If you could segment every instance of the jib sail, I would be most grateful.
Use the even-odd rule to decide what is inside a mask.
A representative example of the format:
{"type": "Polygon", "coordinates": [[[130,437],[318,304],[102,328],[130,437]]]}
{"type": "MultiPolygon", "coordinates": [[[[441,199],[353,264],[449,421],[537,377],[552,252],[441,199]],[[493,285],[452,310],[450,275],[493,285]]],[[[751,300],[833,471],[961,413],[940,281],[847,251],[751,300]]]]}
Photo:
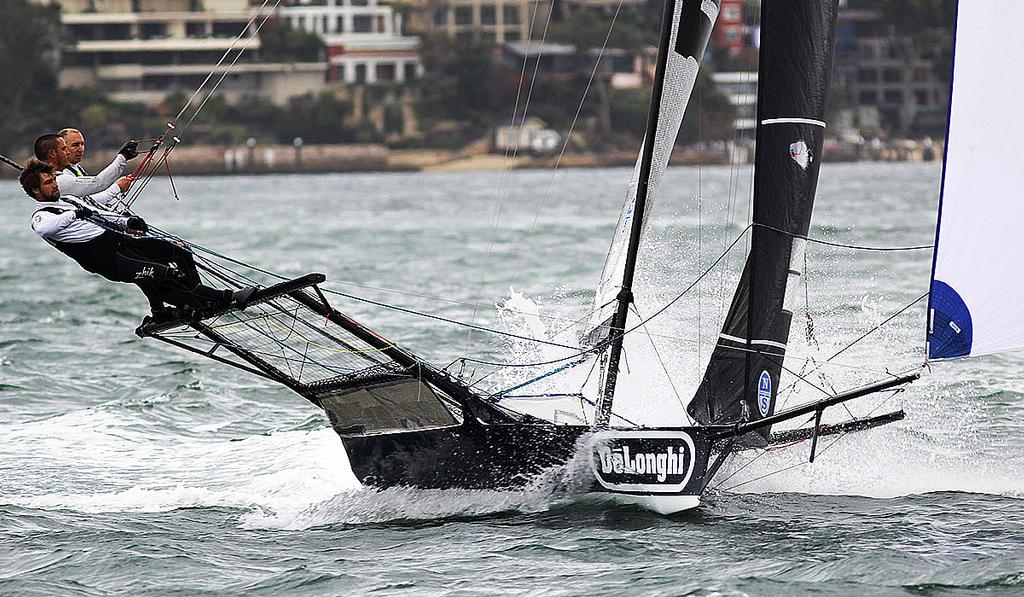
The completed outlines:
{"type": "MultiPolygon", "coordinates": [[[[762,2],[753,212],[750,253],[704,377],[687,411],[702,424],[757,420],[773,414],[799,280],[802,273],[805,241],[809,226],[819,169],[825,127],[824,114],[833,51],[837,0],[766,0],[762,2]]],[[[769,427],[757,432],[767,439],[769,427]]]]}
{"type": "Polygon", "coordinates": [[[1020,139],[1024,137],[1024,123],[1019,114],[1020,99],[1024,96],[1024,83],[1020,76],[1006,76],[1005,65],[1024,55],[1024,40],[1016,26],[1024,16],[1024,2],[1007,0],[983,2],[961,2],[958,8],[947,140],[928,312],[927,333],[928,359],[944,359],[978,355],[1024,348],[1024,307],[1021,290],[1021,224],[1024,220],[1024,202],[1020,197],[1024,184],[1024,170],[1019,165],[1020,139]]]}
{"type": "Polygon", "coordinates": [[[646,175],[646,196],[641,200],[646,204],[647,214],[657,196],[698,72],[718,11],[719,0],[667,0],[666,17],[671,17],[669,37],[661,52],[665,55],[664,67],[657,72],[656,90],[661,90],[652,103],[657,112],[648,118],[654,118],[656,123],[652,148],[647,148],[650,138],[645,138],[627,188],[625,200],[604,265],[595,298],[594,308],[585,336],[589,343],[596,343],[608,337],[624,277],[633,218],[637,205],[637,194],[641,178],[646,175]],[[649,173],[644,171],[645,154],[649,163],[649,173]]]}

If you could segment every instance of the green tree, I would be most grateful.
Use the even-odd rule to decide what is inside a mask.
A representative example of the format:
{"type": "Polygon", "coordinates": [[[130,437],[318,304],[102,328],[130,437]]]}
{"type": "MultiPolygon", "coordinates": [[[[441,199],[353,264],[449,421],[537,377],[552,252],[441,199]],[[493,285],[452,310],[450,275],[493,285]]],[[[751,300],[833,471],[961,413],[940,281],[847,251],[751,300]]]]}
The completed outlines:
{"type": "Polygon", "coordinates": [[[265,62],[315,62],[320,60],[324,52],[324,42],[318,35],[293,28],[285,22],[279,21],[268,22],[261,30],[260,35],[261,48],[259,55],[260,59],[265,62]]]}
{"type": "Polygon", "coordinates": [[[54,5],[44,6],[30,3],[25,0],[2,0],[0,4],[0,105],[4,106],[5,115],[0,121],[0,148],[25,147],[24,136],[29,135],[46,120],[46,108],[52,104],[52,97],[56,90],[57,44],[59,28],[59,7],[54,5]]]}

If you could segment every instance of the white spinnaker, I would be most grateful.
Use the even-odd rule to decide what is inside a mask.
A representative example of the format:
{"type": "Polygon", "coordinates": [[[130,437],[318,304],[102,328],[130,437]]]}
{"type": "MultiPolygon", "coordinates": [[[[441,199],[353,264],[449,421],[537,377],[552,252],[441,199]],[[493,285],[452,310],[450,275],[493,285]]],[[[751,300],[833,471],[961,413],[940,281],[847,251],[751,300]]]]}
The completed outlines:
{"type": "MultiPolygon", "coordinates": [[[[673,7],[672,25],[661,98],[650,173],[645,214],[649,214],[656,198],[691,94],[698,74],[700,56],[687,58],[674,51],[680,26],[680,18],[684,1],[676,0],[673,7]]],[[[634,210],[642,157],[645,149],[643,145],[626,191],[626,197],[603,269],[596,293],[593,312],[588,323],[588,333],[609,320],[616,308],[615,299],[621,288],[624,273],[627,249],[634,210]]],[[[718,6],[712,1],[703,1],[701,8],[713,25],[718,15],[718,6]]],[[[600,338],[608,335],[602,331],[600,338]]]]}
{"type": "MultiPolygon", "coordinates": [[[[1019,26],[1024,20],[1024,3],[1019,0],[987,0],[959,2],[950,117],[932,289],[932,308],[942,301],[936,290],[936,283],[947,285],[965,304],[973,338],[959,354],[935,354],[935,358],[976,355],[1024,348],[1024,233],[1024,165],[1020,145],[1024,135],[1024,122],[1019,111],[1024,93],[1024,79],[1013,65],[1024,56],[1024,39],[1019,26]]],[[[950,326],[957,334],[962,325],[943,321],[936,324],[950,326]]],[[[940,336],[929,337],[934,346],[940,336]]],[[[939,330],[949,338],[950,331],[939,330]]]]}

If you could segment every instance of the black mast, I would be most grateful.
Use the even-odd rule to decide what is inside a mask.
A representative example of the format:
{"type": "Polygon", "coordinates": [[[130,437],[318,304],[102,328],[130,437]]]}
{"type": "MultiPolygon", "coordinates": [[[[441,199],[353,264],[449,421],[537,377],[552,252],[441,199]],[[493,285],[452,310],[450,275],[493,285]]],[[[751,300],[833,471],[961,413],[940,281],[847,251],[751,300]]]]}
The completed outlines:
{"type": "Polygon", "coordinates": [[[661,36],[641,161],[623,277],[620,291],[617,296],[617,308],[610,325],[611,344],[609,349],[607,374],[604,387],[595,407],[595,427],[607,427],[611,416],[612,405],[619,368],[626,322],[630,305],[633,301],[632,288],[648,196],[648,188],[660,115],[666,68],[669,52],[674,51],[699,62],[706,48],[713,24],[713,17],[709,17],[702,9],[702,0],[666,0],[662,20],[661,36]],[[676,7],[681,5],[679,25],[675,48],[670,48],[676,7]]]}

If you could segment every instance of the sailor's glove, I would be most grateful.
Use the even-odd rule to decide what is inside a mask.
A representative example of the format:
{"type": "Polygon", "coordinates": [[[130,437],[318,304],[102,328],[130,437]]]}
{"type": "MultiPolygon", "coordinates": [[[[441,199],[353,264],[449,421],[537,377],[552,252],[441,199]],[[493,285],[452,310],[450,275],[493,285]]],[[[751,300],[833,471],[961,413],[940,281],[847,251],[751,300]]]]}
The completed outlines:
{"type": "Polygon", "coordinates": [[[96,213],[95,211],[89,208],[84,206],[80,206],[74,211],[76,219],[87,219],[95,215],[96,213]]]}
{"type": "Polygon", "coordinates": [[[139,153],[138,148],[138,143],[135,141],[128,141],[119,149],[118,153],[124,156],[128,161],[137,157],[139,153]]]}
{"type": "Polygon", "coordinates": [[[143,234],[149,231],[148,225],[140,216],[130,216],[126,222],[126,227],[128,231],[143,234]]]}

